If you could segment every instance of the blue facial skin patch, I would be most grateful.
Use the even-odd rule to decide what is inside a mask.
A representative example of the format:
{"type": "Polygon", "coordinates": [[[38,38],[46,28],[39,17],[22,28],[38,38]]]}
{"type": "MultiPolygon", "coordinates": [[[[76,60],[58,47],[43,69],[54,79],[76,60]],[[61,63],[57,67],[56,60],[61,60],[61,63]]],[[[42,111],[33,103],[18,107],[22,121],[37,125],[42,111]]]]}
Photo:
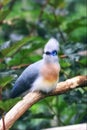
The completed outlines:
{"type": "Polygon", "coordinates": [[[51,55],[56,56],[57,55],[57,51],[55,50],[53,51],[52,51],[51,55]]]}
{"type": "Polygon", "coordinates": [[[57,55],[57,51],[55,50],[51,52],[48,51],[43,53],[45,54],[48,55],[56,56],[57,55]]]}
{"type": "Polygon", "coordinates": [[[43,53],[47,54],[45,55],[49,55],[56,56],[57,55],[57,51],[55,50],[51,52],[48,51],[43,53]]]}

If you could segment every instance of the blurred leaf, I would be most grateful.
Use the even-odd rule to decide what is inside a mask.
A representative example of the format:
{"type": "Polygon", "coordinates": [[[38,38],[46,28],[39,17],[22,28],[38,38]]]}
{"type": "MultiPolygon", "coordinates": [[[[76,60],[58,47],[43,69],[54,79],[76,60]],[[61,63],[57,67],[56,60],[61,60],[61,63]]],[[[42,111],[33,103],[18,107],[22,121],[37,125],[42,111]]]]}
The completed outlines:
{"type": "Polygon", "coordinates": [[[4,87],[14,79],[14,77],[12,76],[7,76],[5,77],[0,77],[0,86],[4,87]]]}
{"type": "Polygon", "coordinates": [[[79,60],[81,61],[79,61],[81,64],[86,66],[87,64],[87,57],[83,57],[83,58],[79,60]]]}
{"type": "Polygon", "coordinates": [[[60,63],[62,67],[62,68],[66,68],[71,66],[71,62],[70,64],[69,62],[66,58],[66,60],[61,60],[60,63]]]}
{"type": "MultiPolygon", "coordinates": [[[[64,101],[63,96],[59,96],[58,99],[58,105],[57,107],[59,108],[57,108],[59,113],[60,113],[61,115],[62,111],[64,111],[64,108],[67,108],[67,103],[64,101]]],[[[56,105],[57,105],[57,104],[54,104],[56,105]]]]}
{"type": "Polygon", "coordinates": [[[14,99],[10,99],[6,101],[0,101],[0,109],[2,109],[6,112],[14,106],[20,99],[21,98],[16,98],[14,99]]]}
{"type": "Polygon", "coordinates": [[[47,113],[41,112],[43,113],[40,112],[38,113],[35,114],[35,112],[32,116],[32,118],[36,119],[34,118],[38,119],[37,118],[41,119],[39,118],[45,119],[43,118],[47,119],[45,118],[50,119],[52,119],[54,115],[50,114],[52,113],[47,113]]]}
{"type": "Polygon", "coordinates": [[[68,108],[66,108],[64,113],[62,113],[62,116],[63,116],[63,114],[65,115],[66,117],[65,117],[66,119],[64,120],[64,119],[62,119],[65,122],[65,124],[70,124],[71,122],[73,122],[73,118],[74,118],[77,112],[77,110],[75,104],[72,104],[71,106],[68,106],[68,108]],[[68,116],[66,115],[64,113],[67,113],[68,110],[68,116]],[[70,109],[71,109],[71,110],[70,109]],[[69,111],[70,110],[70,111],[69,111]]]}
{"type": "Polygon", "coordinates": [[[81,17],[81,18],[70,21],[72,22],[67,23],[66,27],[67,27],[64,31],[68,33],[68,34],[72,32],[74,30],[80,27],[80,28],[85,26],[86,28],[87,25],[86,20],[87,22],[87,17],[81,17]]]}
{"type": "Polygon", "coordinates": [[[8,4],[11,0],[3,0],[2,3],[4,6],[8,4]]]}
{"type": "Polygon", "coordinates": [[[6,57],[9,56],[13,55],[15,53],[25,44],[29,42],[36,41],[34,40],[39,40],[39,38],[37,37],[26,37],[22,39],[22,40],[15,43],[10,47],[5,49],[1,50],[2,55],[6,57]]]}
{"type": "Polygon", "coordinates": [[[8,10],[4,10],[2,11],[1,9],[0,14],[0,22],[1,22],[7,17],[10,12],[10,10],[6,9],[8,10]]]}
{"type": "Polygon", "coordinates": [[[77,116],[79,117],[76,119],[76,123],[78,124],[79,122],[84,123],[84,118],[87,114],[87,111],[84,112],[77,116]]]}
{"type": "Polygon", "coordinates": [[[0,70],[2,70],[6,69],[6,65],[4,63],[0,63],[0,70]]]}

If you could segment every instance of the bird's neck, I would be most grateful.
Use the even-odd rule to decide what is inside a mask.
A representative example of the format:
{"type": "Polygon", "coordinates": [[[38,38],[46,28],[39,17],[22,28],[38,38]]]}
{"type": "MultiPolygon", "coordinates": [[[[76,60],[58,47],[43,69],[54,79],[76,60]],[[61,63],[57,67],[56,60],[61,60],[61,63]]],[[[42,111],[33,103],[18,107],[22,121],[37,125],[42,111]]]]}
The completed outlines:
{"type": "Polygon", "coordinates": [[[47,58],[45,56],[44,61],[46,64],[52,64],[50,63],[54,64],[58,63],[58,57],[54,58],[49,58],[51,57],[47,58]]]}

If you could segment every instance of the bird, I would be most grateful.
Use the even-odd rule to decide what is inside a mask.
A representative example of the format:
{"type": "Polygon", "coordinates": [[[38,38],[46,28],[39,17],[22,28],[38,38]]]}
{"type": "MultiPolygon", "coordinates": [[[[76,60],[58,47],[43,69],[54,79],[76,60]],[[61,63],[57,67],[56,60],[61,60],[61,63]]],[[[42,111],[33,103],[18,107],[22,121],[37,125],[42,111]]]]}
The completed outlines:
{"type": "Polygon", "coordinates": [[[30,91],[30,92],[39,91],[46,93],[48,93],[55,89],[55,87],[56,87],[59,80],[59,77],[60,67],[58,55],[59,47],[59,42],[53,37],[51,38],[50,38],[44,48],[43,56],[42,59],[28,66],[22,73],[18,78],[15,83],[11,91],[10,97],[13,98],[21,96],[22,94],[27,92],[30,91]]]}

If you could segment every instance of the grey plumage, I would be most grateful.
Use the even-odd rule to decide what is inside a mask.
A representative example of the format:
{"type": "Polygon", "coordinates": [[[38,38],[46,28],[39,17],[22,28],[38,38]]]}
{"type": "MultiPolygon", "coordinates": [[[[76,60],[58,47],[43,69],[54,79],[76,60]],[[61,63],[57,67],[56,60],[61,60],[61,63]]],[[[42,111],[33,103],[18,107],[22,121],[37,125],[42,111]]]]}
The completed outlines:
{"type": "Polygon", "coordinates": [[[34,81],[39,75],[39,73],[40,69],[43,64],[43,60],[41,60],[37,62],[33,64],[32,64],[26,68],[16,81],[14,86],[11,92],[11,96],[9,97],[13,98],[18,96],[22,93],[26,91],[31,88],[32,84],[34,81]]]}

